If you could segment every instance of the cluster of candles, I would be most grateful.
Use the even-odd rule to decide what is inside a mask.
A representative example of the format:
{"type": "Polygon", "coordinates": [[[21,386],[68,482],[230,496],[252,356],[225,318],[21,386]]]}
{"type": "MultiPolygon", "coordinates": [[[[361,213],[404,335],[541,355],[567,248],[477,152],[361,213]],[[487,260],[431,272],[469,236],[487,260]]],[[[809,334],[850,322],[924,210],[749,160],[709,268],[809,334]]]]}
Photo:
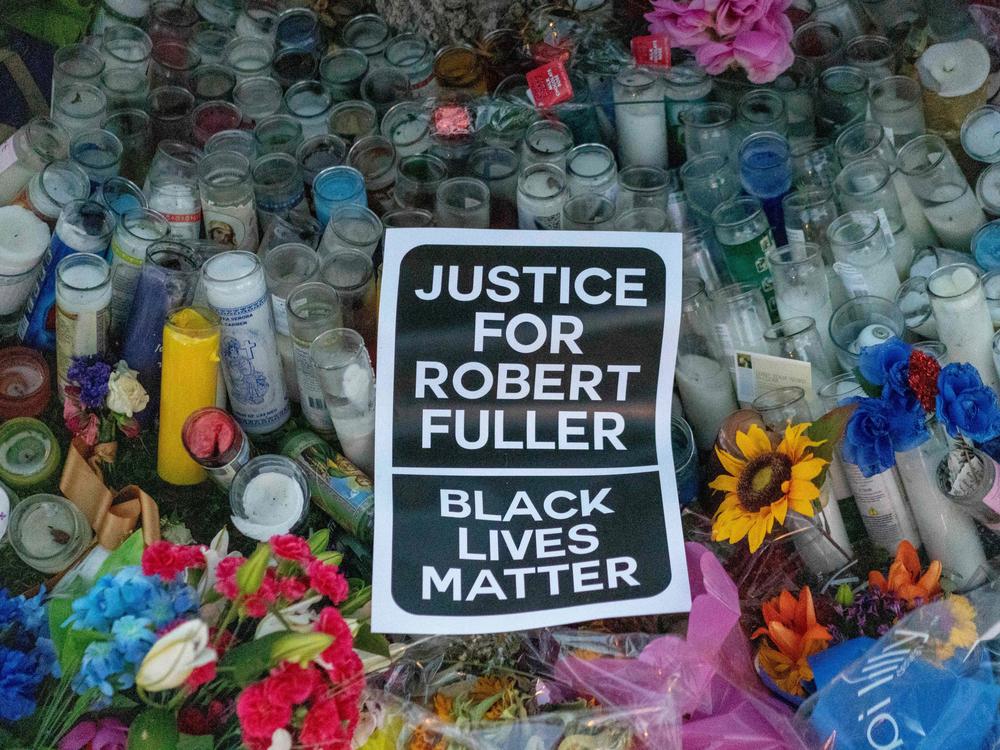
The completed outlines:
{"type": "MultiPolygon", "coordinates": [[[[895,335],[921,341],[943,361],[970,361],[996,387],[1000,369],[993,323],[1000,325],[1000,222],[1000,120],[988,54],[957,7],[928,22],[930,46],[899,55],[900,24],[920,27],[919,15],[872,13],[864,19],[844,0],[826,0],[793,17],[795,63],[771,85],[750,87],[708,75],[677,49],[672,67],[640,68],[617,42],[581,75],[572,46],[581,18],[544,8],[530,16],[535,27],[556,33],[569,60],[570,100],[536,108],[524,73],[551,60],[508,29],[493,33],[474,47],[435,44],[369,13],[347,19],[332,33],[312,10],[279,0],[103,0],[90,37],[55,54],[51,116],[35,118],[0,146],[0,334],[57,356],[53,382],[60,393],[73,355],[118,354],[137,371],[152,400],[139,420],[158,426],[160,476],[180,486],[211,479],[229,494],[237,529],[258,538],[299,524],[318,483],[338,487],[333,504],[355,531],[370,526],[370,493],[345,488],[352,469],[316,480],[323,455],[253,456],[251,440],[282,428],[297,408],[321,442],[335,438],[347,460],[369,476],[374,468],[374,381],[381,242],[387,226],[682,232],[684,295],[676,374],[678,401],[671,427],[682,502],[699,496],[698,455],[715,445],[735,416],[751,411],[770,427],[813,418],[855,389],[850,377],[861,348],[895,335]],[[812,388],[759,392],[751,404],[736,399],[735,352],[765,353],[812,363],[812,388]]],[[[889,549],[902,538],[937,546],[931,515],[896,473],[872,483],[837,459],[828,487],[833,501],[851,497],[864,508],[870,536],[889,549]]],[[[835,501],[824,511],[838,544],[830,548],[806,533],[797,542],[810,565],[831,570],[850,545],[835,501]]]]}

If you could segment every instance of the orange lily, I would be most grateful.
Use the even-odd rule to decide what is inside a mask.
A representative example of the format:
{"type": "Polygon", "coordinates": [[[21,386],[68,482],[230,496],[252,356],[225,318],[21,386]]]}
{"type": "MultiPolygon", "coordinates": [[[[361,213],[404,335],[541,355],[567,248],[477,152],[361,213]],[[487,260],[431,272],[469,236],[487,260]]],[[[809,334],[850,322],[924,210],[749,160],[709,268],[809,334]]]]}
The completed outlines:
{"type": "Polygon", "coordinates": [[[762,668],[768,673],[783,690],[795,695],[804,695],[802,683],[813,679],[813,672],[807,661],[808,657],[827,648],[832,637],[827,627],[818,623],[810,589],[806,585],[796,597],[786,590],[777,597],[765,602],[761,607],[766,626],[758,629],[752,636],[767,635],[774,647],[762,643],[758,652],[762,668]]]}
{"type": "Polygon", "coordinates": [[[898,546],[895,559],[889,568],[887,579],[880,571],[871,571],[868,575],[869,585],[884,591],[893,593],[905,601],[910,609],[916,607],[918,598],[923,603],[929,603],[941,594],[940,578],[942,573],[941,561],[933,560],[922,575],[920,561],[916,550],[909,541],[903,539],[898,546]]]}

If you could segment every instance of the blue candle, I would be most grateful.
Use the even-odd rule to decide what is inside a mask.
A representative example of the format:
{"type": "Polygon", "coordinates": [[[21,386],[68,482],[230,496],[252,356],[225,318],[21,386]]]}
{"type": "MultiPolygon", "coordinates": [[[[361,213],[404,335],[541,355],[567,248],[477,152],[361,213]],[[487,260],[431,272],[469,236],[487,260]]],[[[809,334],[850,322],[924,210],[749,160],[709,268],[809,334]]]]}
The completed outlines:
{"type": "Polygon", "coordinates": [[[138,378],[151,398],[147,408],[136,417],[145,423],[158,412],[162,361],[162,332],[167,315],[171,310],[191,304],[201,263],[200,256],[185,244],[173,241],[160,241],[150,245],[140,276],[122,344],[122,357],[138,374],[138,378]]]}
{"type": "Polygon", "coordinates": [[[978,265],[986,271],[1000,270],[1000,220],[994,220],[980,227],[972,239],[972,251],[978,265]]]}
{"type": "Polygon", "coordinates": [[[364,177],[355,169],[345,166],[335,166],[322,170],[316,177],[313,183],[313,192],[316,215],[321,225],[325,227],[333,211],[340,206],[351,204],[367,207],[367,200],[364,177]]]}
{"type": "Polygon", "coordinates": [[[777,133],[761,132],[747,137],[742,143],[739,153],[741,184],[746,192],[761,201],[778,245],[783,245],[787,242],[783,216],[782,199],[792,188],[792,168],[790,147],[786,139],[777,133]]]}

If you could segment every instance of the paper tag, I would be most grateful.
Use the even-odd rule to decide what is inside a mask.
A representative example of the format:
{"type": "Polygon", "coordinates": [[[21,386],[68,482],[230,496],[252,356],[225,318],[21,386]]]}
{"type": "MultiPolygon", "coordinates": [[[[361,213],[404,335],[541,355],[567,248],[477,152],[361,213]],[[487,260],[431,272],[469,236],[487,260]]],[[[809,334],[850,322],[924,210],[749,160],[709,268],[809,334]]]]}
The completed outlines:
{"type": "Polygon", "coordinates": [[[573,92],[567,72],[564,65],[560,60],[542,65],[528,72],[526,77],[532,97],[537,107],[547,108],[572,98],[573,92]]]}
{"type": "Polygon", "coordinates": [[[671,57],[669,39],[663,35],[648,35],[646,36],[634,37],[631,41],[631,50],[637,65],[641,66],[669,68],[671,64],[671,57]]]}
{"type": "Polygon", "coordinates": [[[894,136],[894,132],[892,128],[883,126],[883,129],[886,137],[893,146],[895,146],[894,136]]]}
{"type": "Polygon", "coordinates": [[[789,245],[802,246],[806,245],[805,238],[805,234],[802,229],[788,228],[786,225],[786,232],[787,240],[789,245]]]}
{"type": "Polygon", "coordinates": [[[4,172],[17,161],[17,157],[14,145],[14,136],[12,136],[0,145],[0,173],[4,172]]]}
{"type": "Polygon", "coordinates": [[[891,227],[889,223],[887,215],[884,209],[880,207],[875,210],[875,213],[878,218],[886,243],[889,248],[893,248],[896,244],[891,227]]]}
{"type": "Polygon", "coordinates": [[[849,264],[838,261],[833,264],[833,268],[840,278],[843,283],[846,290],[851,297],[865,296],[870,292],[864,274],[857,268],[849,264]]]}
{"type": "Polygon", "coordinates": [[[740,402],[749,405],[761,394],[781,388],[795,386],[802,388],[807,398],[813,393],[811,366],[809,362],[749,352],[736,351],[734,355],[735,363],[737,397],[740,402]]]}

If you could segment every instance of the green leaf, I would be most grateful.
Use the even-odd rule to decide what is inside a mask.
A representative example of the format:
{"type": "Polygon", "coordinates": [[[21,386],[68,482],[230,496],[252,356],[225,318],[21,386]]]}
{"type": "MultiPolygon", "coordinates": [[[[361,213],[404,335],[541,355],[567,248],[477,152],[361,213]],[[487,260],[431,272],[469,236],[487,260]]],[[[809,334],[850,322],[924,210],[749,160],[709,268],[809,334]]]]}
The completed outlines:
{"type": "Polygon", "coordinates": [[[812,423],[805,433],[808,438],[814,441],[822,441],[822,444],[811,449],[815,457],[820,458],[828,462],[814,482],[818,486],[822,486],[835,448],[840,443],[849,420],[857,405],[848,405],[835,408],[817,421],[812,423]]]}
{"type": "Polygon", "coordinates": [[[272,648],[277,640],[286,635],[286,631],[281,631],[241,645],[226,652],[219,664],[223,672],[240,687],[244,687],[260,678],[268,669],[270,665],[272,648]]]}
{"type": "Polygon", "coordinates": [[[259,544],[247,560],[237,571],[236,580],[240,593],[247,595],[255,594],[262,584],[270,559],[270,544],[259,544]]]}
{"type": "Polygon", "coordinates": [[[210,735],[196,735],[180,734],[177,746],[177,750],[214,750],[214,738],[210,735]]]}
{"type": "Polygon", "coordinates": [[[179,734],[173,712],[162,709],[147,708],[132,721],[129,731],[128,740],[128,750],[178,750],[179,734]]]}
{"type": "Polygon", "coordinates": [[[354,635],[353,642],[355,648],[359,650],[389,658],[391,658],[389,643],[384,635],[371,633],[370,624],[366,622],[362,624],[358,632],[354,635]]]}
{"type": "Polygon", "coordinates": [[[141,530],[136,530],[118,548],[111,553],[98,570],[97,578],[117,572],[123,568],[141,565],[144,544],[141,530]]]}
{"type": "Polygon", "coordinates": [[[358,579],[350,579],[349,582],[352,593],[348,597],[339,607],[340,613],[346,617],[359,610],[371,600],[372,594],[372,585],[366,585],[358,579]]]}
{"type": "Polygon", "coordinates": [[[72,613],[72,601],[86,593],[87,587],[85,583],[78,578],[69,585],[64,594],[49,600],[47,605],[50,635],[63,668],[66,669],[66,662],[62,659],[64,646],[69,630],[62,626],[72,613]]]}
{"type": "Polygon", "coordinates": [[[315,532],[309,537],[308,544],[313,554],[317,555],[325,551],[329,545],[330,537],[330,530],[325,528],[315,532]]]}
{"type": "Polygon", "coordinates": [[[862,388],[868,397],[876,398],[880,398],[882,394],[882,387],[874,384],[867,380],[862,374],[859,368],[854,368],[853,373],[858,383],[862,388]]]}

